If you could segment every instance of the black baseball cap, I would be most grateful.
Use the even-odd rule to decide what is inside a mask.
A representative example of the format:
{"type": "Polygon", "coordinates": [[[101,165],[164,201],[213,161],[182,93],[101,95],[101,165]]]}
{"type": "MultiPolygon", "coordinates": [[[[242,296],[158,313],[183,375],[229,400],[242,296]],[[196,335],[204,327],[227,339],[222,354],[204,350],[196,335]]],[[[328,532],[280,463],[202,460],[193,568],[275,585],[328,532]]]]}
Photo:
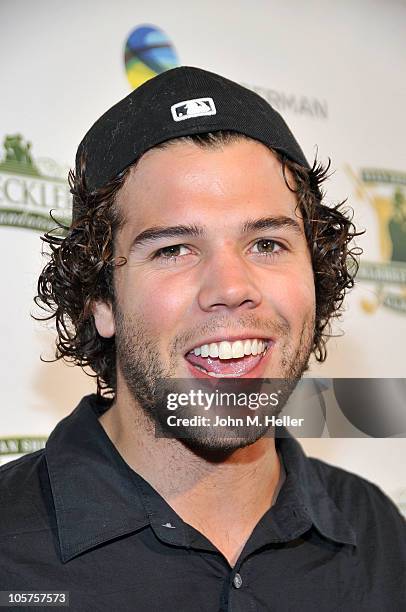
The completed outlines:
{"type": "Polygon", "coordinates": [[[177,137],[226,130],[234,131],[253,138],[282,153],[292,160],[309,169],[309,165],[299,145],[281,115],[262,97],[237,83],[217,74],[195,67],[182,66],[164,72],[145,82],[116,104],[100,117],[86,134],[79,146],[76,157],[76,169],[78,173],[82,153],[86,161],[85,178],[87,187],[92,191],[103,186],[157,144],[177,137]]]}

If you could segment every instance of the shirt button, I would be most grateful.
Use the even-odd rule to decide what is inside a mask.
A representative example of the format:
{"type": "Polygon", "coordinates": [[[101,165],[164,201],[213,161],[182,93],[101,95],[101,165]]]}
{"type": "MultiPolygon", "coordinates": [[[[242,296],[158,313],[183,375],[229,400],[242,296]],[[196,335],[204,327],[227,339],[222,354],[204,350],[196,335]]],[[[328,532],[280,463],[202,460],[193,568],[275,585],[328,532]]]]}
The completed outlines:
{"type": "Polygon", "coordinates": [[[240,574],[238,573],[236,573],[233,580],[234,587],[238,589],[242,586],[242,579],[240,574]]]}

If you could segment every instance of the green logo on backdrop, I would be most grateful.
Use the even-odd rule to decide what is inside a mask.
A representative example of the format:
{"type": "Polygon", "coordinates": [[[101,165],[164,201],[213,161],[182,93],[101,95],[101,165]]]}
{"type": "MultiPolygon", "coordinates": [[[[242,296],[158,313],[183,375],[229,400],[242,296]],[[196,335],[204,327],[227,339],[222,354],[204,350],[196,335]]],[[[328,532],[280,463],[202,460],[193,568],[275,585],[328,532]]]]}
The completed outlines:
{"type": "Polygon", "coordinates": [[[34,161],[31,149],[31,143],[24,140],[22,134],[6,135],[3,142],[3,157],[0,153],[0,226],[20,227],[42,232],[51,230],[57,226],[49,215],[52,208],[54,218],[66,225],[70,225],[71,213],[71,197],[67,180],[67,169],[61,167],[51,159],[43,158],[34,161]]]}
{"type": "Polygon", "coordinates": [[[369,203],[375,213],[378,225],[378,234],[379,246],[382,260],[378,262],[368,261],[361,261],[360,267],[356,280],[376,283],[375,299],[363,299],[360,304],[365,313],[371,314],[375,312],[379,306],[383,306],[401,313],[406,313],[406,173],[374,168],[363,168],[357,176],[348,166],[347,170],[355,184],[356,195],[369,203]]]}
{"type": "Polygon", "coordinates": [[[41,436],[27,436],[23,437],[14,437],[0,438],[0,456],[25,454],[36,451],[45,447],[45,444],[48,438],[41,436]]]}

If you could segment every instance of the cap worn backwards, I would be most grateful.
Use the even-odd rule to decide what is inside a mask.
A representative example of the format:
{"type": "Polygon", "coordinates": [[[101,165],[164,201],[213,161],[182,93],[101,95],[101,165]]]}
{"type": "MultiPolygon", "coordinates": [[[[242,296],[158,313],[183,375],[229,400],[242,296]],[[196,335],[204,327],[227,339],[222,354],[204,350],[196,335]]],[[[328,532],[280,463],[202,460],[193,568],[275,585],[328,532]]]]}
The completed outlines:
{"type": "Polygon", "coordinates": [[[139,158],[148,150],[158,144],[177,137],[226,130],[234,131],[253,138],[283,153],[290,159],[307,168],[309,165],[298,143],[280,114],[262,97],[237,83],[217,74],[194,67],[183,66],[166,71],[147,81],[103,114],[89,130],[78,147],[76,158],[76,171],[78,172],[82,155],[85,160],[85,178],[87,187],[92,190],[100,188],[139,158]]]}

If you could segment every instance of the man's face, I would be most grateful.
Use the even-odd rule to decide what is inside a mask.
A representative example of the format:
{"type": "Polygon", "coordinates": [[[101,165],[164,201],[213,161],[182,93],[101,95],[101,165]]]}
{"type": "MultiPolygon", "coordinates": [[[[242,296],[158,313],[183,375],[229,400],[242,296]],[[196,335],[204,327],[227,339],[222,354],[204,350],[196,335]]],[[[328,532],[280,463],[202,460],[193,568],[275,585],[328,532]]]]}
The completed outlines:
{"type": "MultiPolygon", "coordinates": [[[[200,377],[297,378],[306,370],[313,342],[315,307],[314,278],[302,220],[296,205],[295,194],[286,187],[280,162],[263,144],[250,140],[240,140],[221,148],[202,148],[194,144],[176,143],[165,149],[154,149],[146,153],[131,171],[118,197],[117,204],[125,216],[125,224],[116,237],[115,255],[127,257],[127,264],[115,269],[115,308],[98,303],[94,310],[96,326],[102,336],[115,336],[117,352],[118,397],[123,384],[156,424],[168,416],[167,409],[147,402],[154,394],[159,379],[200,377]]],[[[189,428],[191,445],[224,448],[225,442],[199,428],[189,428]]],[[[252,431],[250,439],[235,441],[235,447],[248,445],[263,435],[265,430],[252,431]]]]}

